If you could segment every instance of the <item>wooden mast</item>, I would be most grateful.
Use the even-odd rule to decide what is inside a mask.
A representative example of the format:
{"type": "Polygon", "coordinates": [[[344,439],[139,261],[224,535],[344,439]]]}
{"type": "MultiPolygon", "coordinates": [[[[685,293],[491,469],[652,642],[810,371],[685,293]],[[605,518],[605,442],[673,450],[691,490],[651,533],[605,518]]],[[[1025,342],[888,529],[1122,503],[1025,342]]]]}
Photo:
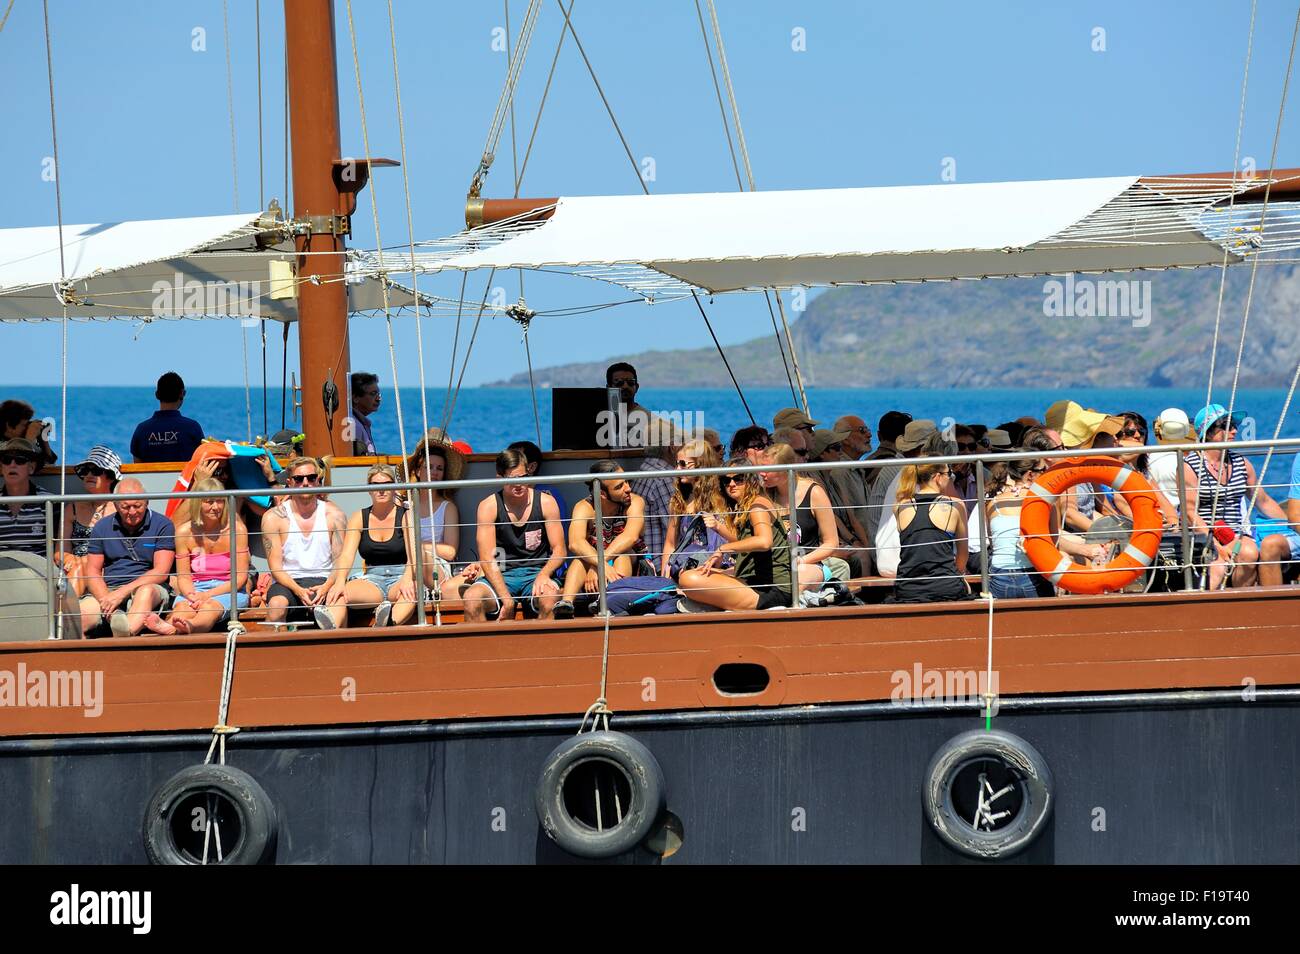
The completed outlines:
{"type": "Polygon", "coordinates": [[[299,356],[303,387],[303,425],[306,453],[315,456],[351,454],[351,446],[343,432],[348,406],[348,299],[343,276],[345,239],[352,197],[339,193],[333,164],[341,155],[334,25],[332,0],[284,0],[293,170],[293,218],[311,224],[311,234],[298,238],[298,252],[318,253],[299,256],[298,276],[299,356]],[[322,399],[322,389],[329,381],[335,385],[338,405],[329,422],[322,399]],[[321,284],[310,281],[317,274],[321,284]]]}

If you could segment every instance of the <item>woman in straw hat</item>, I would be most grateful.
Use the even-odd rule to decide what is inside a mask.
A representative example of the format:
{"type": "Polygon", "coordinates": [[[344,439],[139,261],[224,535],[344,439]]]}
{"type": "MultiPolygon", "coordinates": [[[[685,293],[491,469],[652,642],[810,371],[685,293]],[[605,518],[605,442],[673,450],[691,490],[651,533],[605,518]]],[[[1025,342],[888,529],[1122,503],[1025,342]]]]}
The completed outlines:
{"type": "MultiPolygon", "coordinates": [[[[455,501],[455,489],[422,489],[419,501],[420,524],[417,535],[422,547],[424,584],[437,592],[442,599],[459,598],[462,589],[481,575],[477,564],[470,564],[460,575],[453,575],[452,564],[459,546],[460,528],[459,510],[455,501]]],[[[450,443],[441,428],[432,428],[425,435],[405,462],[405,482],[457,481],[462,478],[465,466],[465,455],[450,443]]]]}

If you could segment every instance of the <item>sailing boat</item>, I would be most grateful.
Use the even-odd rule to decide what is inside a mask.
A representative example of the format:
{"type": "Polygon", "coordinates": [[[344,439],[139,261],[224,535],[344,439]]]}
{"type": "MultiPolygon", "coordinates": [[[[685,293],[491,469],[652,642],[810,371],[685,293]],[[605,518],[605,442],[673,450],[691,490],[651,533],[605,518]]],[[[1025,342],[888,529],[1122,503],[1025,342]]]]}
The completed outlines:
{"type": "MultiPolygon", "coordinates": [[[[15,860],[190,863],[623,860],[945,862],[971,858],[1074,862],[1296,862],[1300,846],[1284,792],[1300,770],[1293,741],[1300,723],[1300,589],[1266,589],[1009,600],[476,625],[456,621],[382,629],[266,632],[251,615],[224,636],[0,642],[0,800],[12,808],[0,826],[0,855],[15,860]]],[[[345,435],[314,396],[345,386],[347,294],[388,311],[402,302],[391,273],[544,267],[615,282],[648,297],[802,286],[1234,264],[1287,245],[1290,236],[1264,221],[1269,204],[1295,196],[1300,170],[1283,170],[1247,182],[1230,173],[971,185],[708,195],[493,200],[471,195],[465,232],[417,247],[404,262],[378,252],[345,254],[343,243],[358,188],[340,172],[332,7],[327,0],[286,0],[296,174],[293,216],[259,215],[117,233],[158,243],[107,265],[93,228],[73,232],[85,256],[70,270],[45,254],[21,282],[0,276],[0,318],[113,314],[154,275],[245,268],[286,282],[302,334],[309,453],[326,453],[345,435]]],[[[370,459],[334,458],[335,488],[358,486],[370,459]]],[[[588,456],[547,482],[583,487],[588,456]]],[[[488,489],[473,479],[460,484],[466,502],[488,489]]],[[[50,249],[50,234],[24,237],[50,249]]]]}

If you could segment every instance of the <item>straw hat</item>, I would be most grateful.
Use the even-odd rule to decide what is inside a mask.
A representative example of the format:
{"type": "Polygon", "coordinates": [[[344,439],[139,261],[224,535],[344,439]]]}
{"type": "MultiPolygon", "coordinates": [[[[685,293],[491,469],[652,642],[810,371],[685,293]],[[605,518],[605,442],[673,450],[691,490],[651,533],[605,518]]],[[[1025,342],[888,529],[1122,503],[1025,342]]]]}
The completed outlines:
{"type": "Polygon", "coordinates": [[[450,442],[441,428],[431,428],[416,446],[414,450],[406,460],[404,466],[407,481],[417,482],[419,478],[419,470],[426,451],[435,452],[443,456],[446,462],[444,480],[454,481],[462,478],[466,462],[465,455],[450,442]]]}
{"type": "Polygon", "coordinates": [[[1123,419],[1091,409],[1086,409],[1072,401],[1061,401],[1051,406],[1048,410],[1046,417],[1047,428],[1060,432],[1062,441],[1067,448],[1084,447],[1090,444],[1099,432],[1103,432],[1116,435],[1122,431],[1124,424],[1123,419]]]}

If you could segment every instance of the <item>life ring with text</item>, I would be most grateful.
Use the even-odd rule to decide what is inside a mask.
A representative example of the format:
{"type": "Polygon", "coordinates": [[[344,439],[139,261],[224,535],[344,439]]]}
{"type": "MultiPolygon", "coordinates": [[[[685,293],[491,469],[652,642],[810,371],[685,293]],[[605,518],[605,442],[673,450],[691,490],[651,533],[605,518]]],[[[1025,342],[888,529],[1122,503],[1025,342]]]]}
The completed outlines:
{"type": "Polygon", "coordinates": [[[1154,488],[1140,473],[1119,460],[1104,458],[1067,458],[1037,478],[1029,488],[1022,504],[1020,526],[1025,553],[1038,571],[1061,588],[1075,594],[1097,594],[1121,590],[1136,579],[1152,562],[1159,549],[1163,523],[1154,488]],[[1072,487],[1085,482],[1105,484],[1124,496],[1133,514],[1133,529],[1126,546],[1115,558],[1101,568],[1083,566],[1075,563],[1054,545],[1050,530],[1050,517],[1061,494],[1072,487]]]}

